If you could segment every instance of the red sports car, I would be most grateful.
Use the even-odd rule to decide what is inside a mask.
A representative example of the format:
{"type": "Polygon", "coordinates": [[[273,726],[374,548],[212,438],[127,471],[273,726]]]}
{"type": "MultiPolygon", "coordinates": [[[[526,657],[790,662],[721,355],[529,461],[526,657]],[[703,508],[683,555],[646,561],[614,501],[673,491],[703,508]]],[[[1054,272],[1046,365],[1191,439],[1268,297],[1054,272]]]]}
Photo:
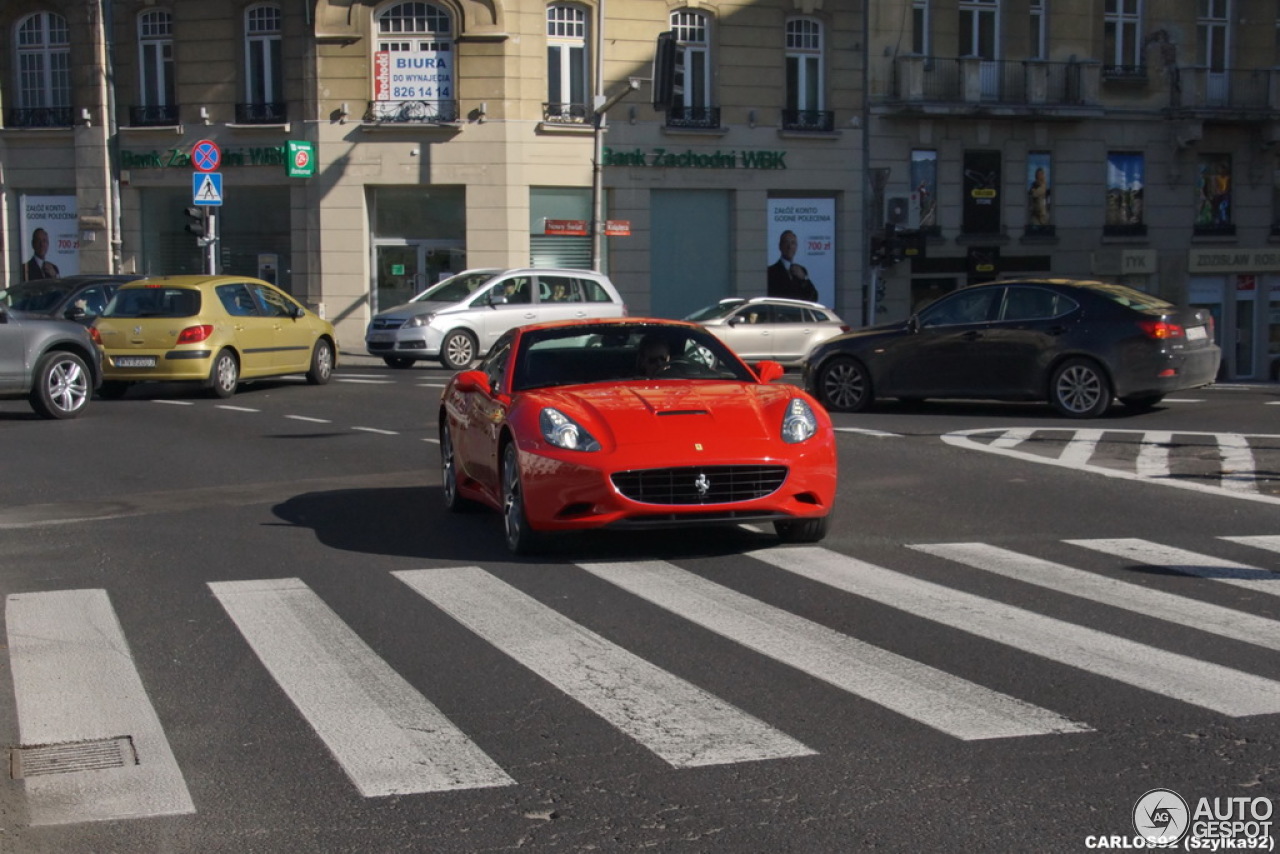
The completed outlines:
{"type": "Polygon", "coordinates": [[[784,542],[816,542],[825,536],[837,486],[836,447],[829,415],[806,392],[790,384],[770,384],[784,372],[776,362],[761,362],[754,371],[714,336],[697,324],[653,319],[619,318],[539,324],[514,329],[501,337],[478,368],[456,374],[445,390],[439,415],[443,491],[446,507],[456,512],[475,502],[503,512],[506,544],[515,553],[535,552],[549,533],[608,527],[633,528],[771,521],[784,542]]]}

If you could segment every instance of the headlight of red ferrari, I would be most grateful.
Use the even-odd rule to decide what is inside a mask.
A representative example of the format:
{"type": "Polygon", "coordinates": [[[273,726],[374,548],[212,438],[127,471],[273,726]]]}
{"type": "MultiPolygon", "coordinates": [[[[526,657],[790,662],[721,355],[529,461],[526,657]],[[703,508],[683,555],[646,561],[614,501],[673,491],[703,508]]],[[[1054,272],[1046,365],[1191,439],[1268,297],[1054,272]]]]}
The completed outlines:
{"type": "Polygon", "coordinates": [[[788,405],[782,424],[781,436],[786,443],[799,443],[807,440],[817,433],[817,421],[811,408],[803,399],[793,398],[788,405]]]}
{"type": "Polygon", "coordinates": [[[543,437],[550,444],[564,449],[582,451],[598,451],[601,447],[598,441],[576,422],[555,408],[547,407],[540,412],[540,425],[543,437]]]}

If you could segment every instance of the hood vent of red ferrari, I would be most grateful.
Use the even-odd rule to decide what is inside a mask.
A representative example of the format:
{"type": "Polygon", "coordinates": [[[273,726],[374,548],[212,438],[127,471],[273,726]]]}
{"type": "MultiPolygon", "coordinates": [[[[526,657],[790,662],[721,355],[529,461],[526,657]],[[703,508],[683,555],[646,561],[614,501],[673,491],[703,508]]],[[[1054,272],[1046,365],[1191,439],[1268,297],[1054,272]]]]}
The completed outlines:
{"type": "Polygon", "coordinates": [[[659,416],[690,415],[710,415],[709,410],[701,409],[681,409],[679,410],[670,410],[660,411],[656,413],[659,416]]]}

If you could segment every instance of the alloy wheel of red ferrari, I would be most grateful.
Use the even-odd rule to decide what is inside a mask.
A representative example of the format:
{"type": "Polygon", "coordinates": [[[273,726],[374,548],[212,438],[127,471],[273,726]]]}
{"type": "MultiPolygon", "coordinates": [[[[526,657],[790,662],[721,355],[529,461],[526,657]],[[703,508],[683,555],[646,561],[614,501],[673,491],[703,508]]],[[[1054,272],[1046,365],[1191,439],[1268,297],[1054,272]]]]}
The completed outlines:
{"type": "Polygon", "coordinates": [[[503,454],[502,477],[504,534],[508,549],[515,554],[529,554],[537,552],[542,543],[542,537],[530,527],[524,510],[523,493],[521,486],[518,452],[514,442],[506,444],[503,454]]]}

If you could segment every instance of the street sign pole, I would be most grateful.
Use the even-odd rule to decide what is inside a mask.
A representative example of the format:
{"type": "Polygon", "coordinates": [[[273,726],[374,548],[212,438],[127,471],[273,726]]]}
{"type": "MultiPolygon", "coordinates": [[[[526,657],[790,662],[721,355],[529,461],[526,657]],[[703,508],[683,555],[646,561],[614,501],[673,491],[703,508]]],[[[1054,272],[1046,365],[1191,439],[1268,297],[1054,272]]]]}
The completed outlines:
{"type": "Polygon", "coordinates": [[[207,229],[208,240],[205,246],[206,253],[205,262],[206,275],[218,275],[218,256],[217,219],[215,207],[207,207],[206,211],[207,217],[207,229]]]}

